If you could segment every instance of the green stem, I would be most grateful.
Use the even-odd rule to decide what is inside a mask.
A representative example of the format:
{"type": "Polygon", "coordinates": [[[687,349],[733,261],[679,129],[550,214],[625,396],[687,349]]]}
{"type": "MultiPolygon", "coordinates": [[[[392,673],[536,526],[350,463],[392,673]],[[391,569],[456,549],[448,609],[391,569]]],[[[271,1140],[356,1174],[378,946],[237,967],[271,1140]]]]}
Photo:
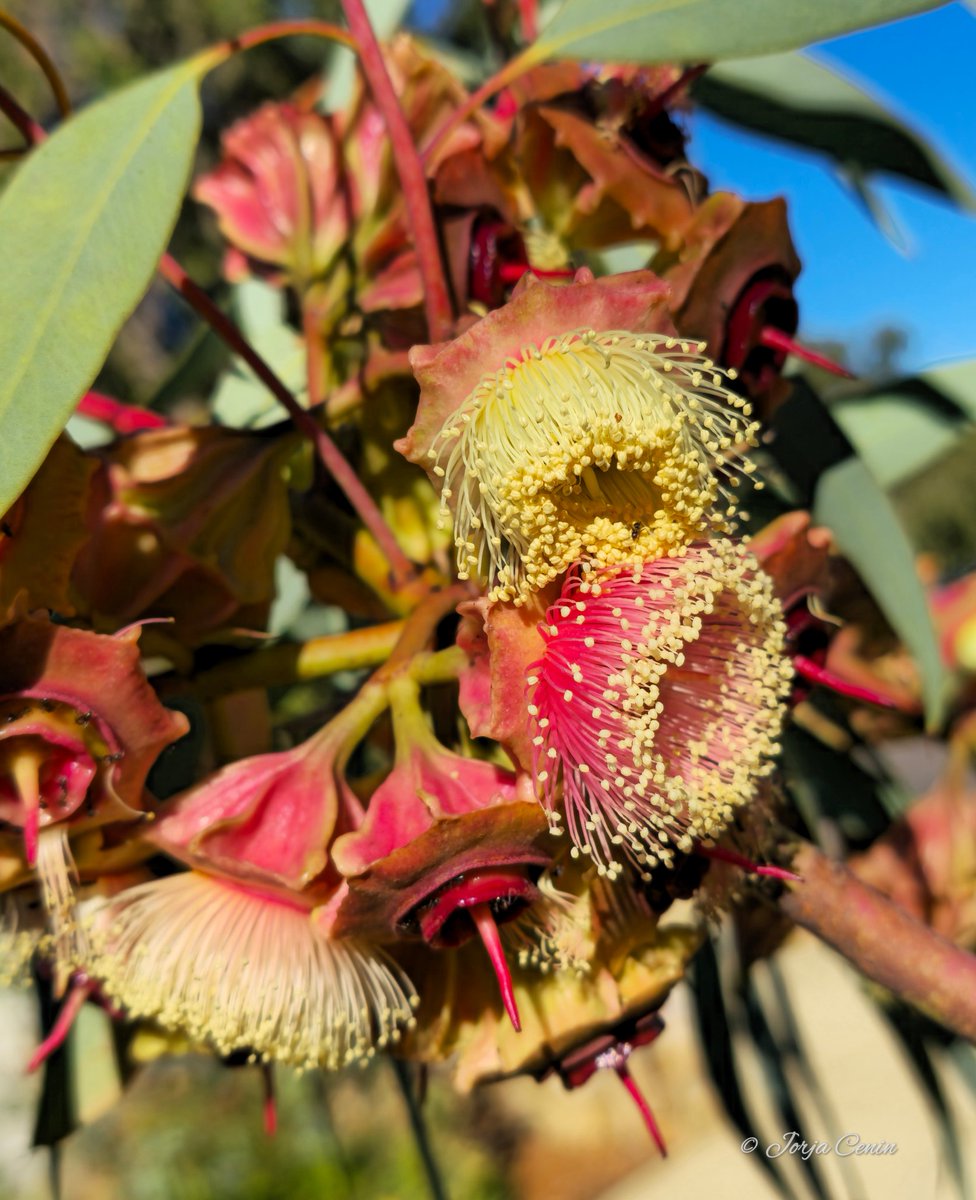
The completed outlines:
{"type": "Polygon", "coordinates": [[[342,671],[380,665],[388,659],[404,630],[405,621],[392,621],[363,629],[312,639],[302,644],[280,644],[219,665],[196,676],[189,681],[175,678],[160,683],[158,690],[164,695],[190,691],[203,700],[260,687],[280,686],[326,676],[342,671]]]}
{"type": "Polygon", "coordinates": [[[450,338],[453,326],[453,307],[448,286],[424,168],[388,72],[362,0],[341,0],[347,21],[359,47],[360,64],[387,129],[407,211],[424,288],[424,299],[429,335],[433,342],[450,338]]]}
{"type": "Polygon", "coordinates": [[[395,1058],[390,1059],[404,1100],[411,1128],[422,1163],[430,1194],[432,1200],[450,1200],[435,1159],[424,1119],[415,1095],[410,1069],[407,1064],[395,1058]]]}
{"type": "Polygon", "coordinates": [[[410,673],[413,680],[420,685],[448,682],[456,679],[461,671],[468,665],[468,656],[459,646],[450,646],[440,651],[419,657],[415,661],[410,673]]]}

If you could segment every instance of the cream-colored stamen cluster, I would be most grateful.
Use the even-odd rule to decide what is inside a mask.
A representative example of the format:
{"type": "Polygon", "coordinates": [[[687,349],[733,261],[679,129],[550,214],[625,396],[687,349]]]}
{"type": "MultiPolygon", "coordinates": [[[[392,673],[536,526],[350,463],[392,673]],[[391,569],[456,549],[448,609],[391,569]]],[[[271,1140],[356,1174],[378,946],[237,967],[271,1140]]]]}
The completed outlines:
{"type": "Polygon", "coordinates": [[[755,444],[756,425],[750,422],[748,404],[726,388],[724,375],[701,353],[705,345],[663,335],[577,330],[526,349],[480,383],[443,426],[429,453],[435,474],[443,479],[441,520],[453,519],[459,576],[486,578],[492,599],[522,601],[580,561],[598,568],[664,555],[699,537],[727,531],[735,508],[722,477],[753,469],[741,456],[742,447],[755,444]]]}
{"type": "Polygon", "coordinates": [[[256,1058],[304,1068],[336,1068],[372,1057],[377,1049],[398,1041],[402,1030],[412,1024],[417,997],[399,969],[376,949],[348,940],[331,940],[318,931],[307,909],[193,871],[137,886],[105,904],[92,921],[92,974],[103,982],[103,991],[133,1018],[148,1018],[195,1041],[212,1045],[221,1054],[248,1049],[256,1058]]]}
{"type": "Polygon", "coordinates": [[[571,970],[585,975],[590,969],[589,959],[593,948],[590,930],[590,905],[586,894],[578,896],[560,890],[547,873],[536,883],[541,896],[513,921],[504,926],[502,936],[506,949],[513,951],[520,967],[536,970],[545,975],[551,971],[571,970]]]}
{"type": "Polygon", "coordinates": [[[46,950],[49,939],[42,928],[25,916],[19,897],[7,895],[0,900],[0,989],[27,982],[29,978],[28,968],[35,951],[46,950]]]}
{"type": "Polygon", "coordinates": [[[625,857],[645,870],[722,833],[738,808],[752,800],[759,779],[770,772],[793,668],[784,656],[785,626],[768,577],[739,545],[720,540],[692,546],[684,553],[593,577],[574,572],[541,628],[547,648],[529,675],[537,780],[554,829],[560,828],[559,795],[575,852],[588,855],[612,878],[625,857]]]}
{"type": "Polygon", "coordinates": [[[77,874],[69,843],[68,830],[64,825],[54,825],[40,831],[38,842],[37,871],[50,929],[49,950],[58,987],[63,986],[71,972],[86,962],[89,950],[85,929],[79,917],[73,880],[77,874]]]}

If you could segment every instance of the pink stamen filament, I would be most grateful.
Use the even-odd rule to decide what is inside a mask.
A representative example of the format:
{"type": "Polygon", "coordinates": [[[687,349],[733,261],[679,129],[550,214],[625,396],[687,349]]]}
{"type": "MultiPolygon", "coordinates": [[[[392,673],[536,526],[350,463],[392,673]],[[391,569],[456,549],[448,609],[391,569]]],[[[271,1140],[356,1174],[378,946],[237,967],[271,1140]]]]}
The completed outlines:
{"type": "Polygon", "coordinates": [[[827,687],[836,692],[847,697],[891,709],[900,710],[900,706],[892,699],[873,689],[847,681],[828,669],[821,666],[805,655],[793,655],[793,664],[798,674],[809,681],[827,687]]]}
{"type": "Polygon", "coordinates": [[[50,1033],[38,1046],[27,1064],[26,1071],[29,1074],[34,1072],[45,1062],[48,1057],[63,1045],[82,1006],[94,990],[94,984],[86,976],[79,974],[63,1003],[50,1033]]]}
{"type": "Polygon", "coordinates": [[[772,326],[763,326],[760,335],[760,343],[769,348],[785,352],[843,378],[850,379],[857,378],[854,374],[832,360],[799,344],[782,331],[772,326]]]}
{"type": "Polygon", "coordinates": [[[744,856],[725,848],[698,846],[695,852],[703,857],[736,866],[749,873],[784,881],[797,882],[802,882],[801,877],[786,869],[771,865],[763,865],[757,864],[744,856]]]}
{"type": "Polygon", "coordinates": [[[489,903],[482,903],[472,906],[469,910],[472,920],[486,950],[497,980],[503,1004],[515,1031],[520,1033],[521,1025],[510,972],[501,941],[500,934],[489,903]]]}

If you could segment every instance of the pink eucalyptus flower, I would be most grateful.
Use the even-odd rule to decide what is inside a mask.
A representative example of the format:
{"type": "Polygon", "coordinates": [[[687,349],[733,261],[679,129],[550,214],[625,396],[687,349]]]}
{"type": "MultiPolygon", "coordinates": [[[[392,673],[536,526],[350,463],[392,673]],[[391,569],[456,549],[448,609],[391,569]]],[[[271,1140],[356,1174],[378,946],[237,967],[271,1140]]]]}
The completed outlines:
{"type": "Polygon", "coordinates": [[[518,1025],[509,976],[496,924],[513,919],[539,896],[534,882],[550,859],[545,842],[545,824],[532,796],[520,798],[515,775],[506,769],[448,752],[431,733],[417,701],[417,686],[408,678],[390,685],[398,756],[392,772],[372,796],[361,827],[336,839],[332,861],[347,880],[348,892],[336,910],[334,929],[363,928],[380,938],[420,937],[434,947],[456,946],[478,934],[488,952],[514,1025],[518,1025]]]}
{"type": "Polygon", "coordinates": [[[355,741],[341,716],[311,739],[291,750],[238,761],[178,797],[150,834],[154,844],[193,869],[125,891],[98,910],[92,927],[93,973],[108,996],[134,1018],[142,1017],[214,1047],[221,1054],[247,1050],[259,1058],[303,1067],[341,1067],[396,1039],[412,1019],[414,993],[399,969],[364,938],[332,936],[325,909],[341,886],[328,854],[332,838],[362,814],[339,773],[355,741]]]}
{"type": "Polygon", "coordinates": [[[769,581],[750,558],[730,542],[693,545],[684,553],[593,576],[572,572],[541,628],[546,649],[528,676],[537,783],[554,830],[561,827],[562,812],[575,852],[590,855],[601,871],[617,875],[619,855],[645,867],[714,840],[755,793],[758,780],[769,773],[783,714],[783,699],[793,671],[784,655],[785,627],[769,581]]]}

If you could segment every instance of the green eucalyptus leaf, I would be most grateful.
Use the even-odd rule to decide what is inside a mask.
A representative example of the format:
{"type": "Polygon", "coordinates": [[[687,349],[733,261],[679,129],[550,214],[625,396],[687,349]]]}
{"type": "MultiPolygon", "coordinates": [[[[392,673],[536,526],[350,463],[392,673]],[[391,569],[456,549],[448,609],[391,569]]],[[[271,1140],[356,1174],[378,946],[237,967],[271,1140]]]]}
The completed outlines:
{"type": "Polygon", "coordinates": [[[0,313],[0,512],[5,511],[25,487],[97,373],[119,329],[146,290],[173,227],[189,174],[201,121],[197,80],[217,59],[212,52],[147,77],[73,116],[24,160],[0,198],[0,313]]]}
{"type": "Polygon", "coordinates": [[[694,99],[717,115],[754,132],[826,155],[834,160],[849,179],[852,172],[863,179],[878,171],[903,178],[949,198],[967,210],[976,210],[976,197],[970,187],[921,135],[899,119],[865,88],[828,64],[795,52],[719,63],[694,84],[694,99]]]}
{"type": "Polygon", "coordinates": [[[944,666],[926,595],[915,568],[914,553],[892,503],[861,459],[850,456],[826,470],[817,483],[813,511],[815,522],[831,528],[841,552],[854,566],[900,638],[912,653],[920,673],[927,725],[936,729],[943,721],[950,688],[950,674],[944,666]]]}
{"type": "Polygon", "coordinates": [[[572,0],[565,0],[526,55],[534,61],[555,57],[588,60],[650,63],[665,62],[694,63],[761,55],[795,48],[820,40],[938,7],[945,0],[844,0],[843,4],[816,0],[572,0]]]}
{"type": "Polygon", "coordinates": [[[976,361],[968,360],[933,369],[915,377],[894,381],[860,394],[848,395],[831,403],[831,413],[880,484],[887,488],[933,465],[957,444],[976,419],[976,361]]]}

